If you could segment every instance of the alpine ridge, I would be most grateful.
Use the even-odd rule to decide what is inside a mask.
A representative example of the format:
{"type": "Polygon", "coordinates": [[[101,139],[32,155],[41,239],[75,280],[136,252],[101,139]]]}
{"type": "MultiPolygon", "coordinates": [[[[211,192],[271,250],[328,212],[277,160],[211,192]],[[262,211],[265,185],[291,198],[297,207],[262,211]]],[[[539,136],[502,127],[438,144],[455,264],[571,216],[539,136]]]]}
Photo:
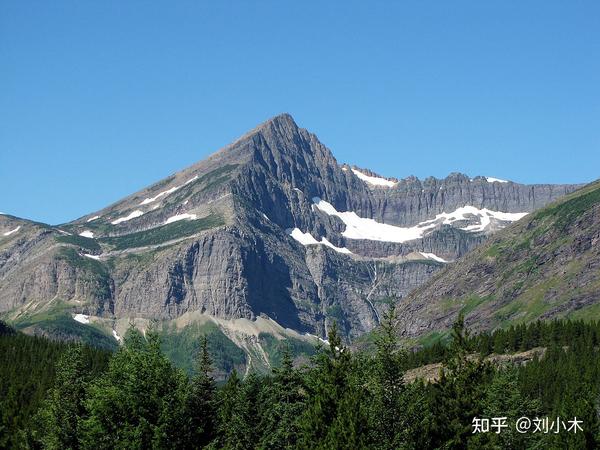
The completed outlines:
{"type": "Polygon", "coordinates": [[[489,235],[575,189],[576,185],[526,185],[480,176],[473,178],[455,172],[444,179],[385,178],[364,168],[339,163],[315,135],[297,126],[290,115],[281,113],[209,157],[103,209],[62,225],[52,226],[0,214],[0,311],[5,318],[33,332],[39,328],[39,318],[55,318],[57,314],[84,314],[108,331],[121,336],[128,321],[170,321],[195,313],[226,321],[265,319],[298,333],[326,337],[326,328],[335,320],[350,340],[375,327],[386,302],[403,298],[437,272],[486,240],[489,235]]]}
{"type": "Polygon", "coordinates": [[[597,319],[600,292],[600,182],[594,182],[554,202],[501,231],[453,265],[437,274],[398,304],[404,337],[416,338],[445,332],[461,311],[469,327],[477,332],[526,323],[540,319],[597,319]]]}

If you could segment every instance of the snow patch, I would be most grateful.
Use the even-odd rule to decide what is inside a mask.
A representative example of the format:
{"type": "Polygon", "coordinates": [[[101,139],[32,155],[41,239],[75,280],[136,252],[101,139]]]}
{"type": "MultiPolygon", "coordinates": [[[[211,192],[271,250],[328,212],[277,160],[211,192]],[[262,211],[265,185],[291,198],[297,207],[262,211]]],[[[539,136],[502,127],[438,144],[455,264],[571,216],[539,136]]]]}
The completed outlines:
{"type": "Polygon", "coordinates": [[[113,329],[112,332],[114,338],[119,342],[121,342],[122,338],[117,334],[116,330],[113,329]]]}
{"type": "Polygon", "coordinates": [[[156,195],[156,196],[144,199],[140,204],[140,206],[155,202],[157,200],[162,197],[167,196],[173,193],[178,190],[182,187],[187,185],[198,179],[197,175],[185,182],[183,185],[175,186],[167,190],[161,192],[156,195]]]}
{"type": "Polygon", "coordinates": [[[145,213],[144,212],[139,210],[134,210],[136,211],[131,212],[128,216],[122,217],[111,222],[111,224],[116,225],[130,220],[141,216],[145,213]]]}
{"type": "Polygon", "coordinates": [[[325,245],[331,248],[340,253],[348,254],[352,254],[352,252],[346,248],[341,248],[336,246],[329,241],[323,237],[321,241],[317,241],[310,233],[303,233],[299,228],[295,228],[292,230],[288,230],[288,234],[293,238],[305,246],[312,245],[319,245],[317,244],[325,245]]]}
{"type": "Polygon", "coordinates": [[[396,186],[396,183],[392,181],[383,178],[370,176],[363,173],[353,168],[352,171],[357,177],[366,182],[372,185],[390,187],[396,186]]]}
{"type": "Polygon", "coordinates": [[[350,250],[345,247],[341,248],[336,246],[329,241],[328,242],[327,238],[323,237],[320,243],[331,248],[336,251],[340,253],[347,254],[353,254],[350,250]]]}
{"type": "Polygon", "coordinates": [[[189,180],[184,183],[184,186],[189,184],[193,182],[198,179],[198,175],[195,176],[189,180]]]}
{"type": "Polygon", "coordinates": [[[14,229],[4,233],[3,236],[9,236],[19,231],[21,227],[22,226],[18,226],[14,229]]]}
{"type": "Polygon", "coordinates": [[[73,319],[78,322],[84,324],[88,324],[90,323],[88,315],[81,314],[77,314],[73,316],[73,319]]]}
{"type": "Polygon", "coordinates": [[[95,216],[91,218],[90,218],[86,221],[87,223],[91,222],[100,218],[100,216],[95,216]]]}
{"type": "Polygon", "coordinates": [[[308,333],[305,333],[305,335],[316,339],[320,341],[320,342],[326,344],[324,345],[329,345],[329,341],[320,337],[319,336],[308,333]]]}
{"type": "Polygon", "coordinates": [[[411,227],[401,227],[377,222],[373,219],[361,218],[354,212],[339,212],[329,203],[315,196],[313,200],[315,207],[328,215],[339,217],[347,227],[342,234],[345,238],[371,240],[401,243],[421,238],[429,231],[442,224],[451,224],[456,221],[469,220],[471,215],[479,218],[480,224],[470,225],[460,229],[464,231],[476,232],[485,230],[490,224],[492,218],[501,221],[514,222],[524,217],[528,213],[507,213],[476,208],[468,205],[457,209],[453,212],[439,214],[433,219],[425,221],[411,227]]]}
{"type": "Polygon", "coordinates": [[[78,234],[83,237],[92,238],[94,237],[94,233],[93,232],[89,230],[86,230],[78,234]]]}
{"type": "Polygon", "coordinates": [[[100,256],[99,255],[87,254],[81,254],[85,257],[96,260],[100,260],[100,256]]]}
{"type": "Polygon", "coordinates": [[[182,220],[194,220],[197,218],[196,214],[183,213],[183,214],[176,215],[168,218],[165,223],[165,225],[168,224],[182,220]]]}
{"type": "Polygon", "coordinates": [[[492,177],[486,177],[487,182],[490,183],[496,182],[501,183],[508,183],[509,181],[492,177]]]}
{"type": "Polygon", "coordinates": [[[143,205],[151,203],[162,197],[170,194],[176,191],[180,188],[180,186],[176,186],[165,191],[161,192],[154,197],[144,199],[139,205],[143,205]]]}
{"type": "Polygon", "coordinates": [[[448,261],[432,253],[430,253],[420,252],[421,255],[427,259],[428,259],[443,263],[448,263],[448,261]]]}

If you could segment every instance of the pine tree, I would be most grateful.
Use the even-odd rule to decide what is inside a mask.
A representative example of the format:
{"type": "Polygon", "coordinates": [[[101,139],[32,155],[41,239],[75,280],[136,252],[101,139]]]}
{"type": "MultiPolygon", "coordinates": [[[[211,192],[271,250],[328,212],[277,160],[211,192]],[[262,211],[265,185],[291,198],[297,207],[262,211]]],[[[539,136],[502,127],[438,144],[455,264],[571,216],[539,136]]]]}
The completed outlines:
{"type": "MultiPolygon", "coordinates": [[[[327,448],[332,442],[330,433],[332,424],[339,420],[346,411],[342,411],[342,404],[347,405],[354,395],[348,391],[358,388],[350,383],[353,370],[351,353],[342,343],[335,322],[328,333],[329,349],[318,354],[314,360],[314,366],[307,374],[306,383],[309,396],[306,408],[299,422],[300,428],[299,448],[327,448]],[[341,403],[344,398],[347,402],[341,403]]],[[[340,429],[341,424],[336,425],[335,434],[341,435],[349,430],[348,420],[352,422],[352,426],[356,425],[355,420],[367,421],[360,410],[358,415],[345,417],[341,423],[345,424],[344,429],[340,429]]]]}
{"type": "Polygon", "coordinates": [[[253,371],[246,378],[238,390],[233,411],[226,435],[226,439],[224,448],[231,450],[242,450],[254,448],[260,437],[260,431],[257,426],[260,422],[259,397],[261,387],[260,380],[253,371]]]}
{"type": "Polygon", "coordinates": [[[219,392],[218,397],[219,404],[218,409],[218,433],[215,445],[219,448],[225,448],[228,442],[234,440],[237,430],[232,429],[232,423],[239,401],[241,386],[241,381],[235,368],[228,378],[226,383],[219,392]]]}
{"type": "Polygon", "coordinates": [[[185,426],[184,433],[186,441],[186,447],[194,446],[203,447],[209,444],[216,436],[216,388],[215,381],[211,374],[212,372],[212,361],[209,352],[207,338],[203,337],[200,343],[200,349],[197,358],[195,375],[191,380],[185,400],[185,426]]]}
{"type": "Polygon", "coordinates": [[[452,338],[450,358],[447,362],[440,379],[432,388],[429,404],[433,419],[426,432],[430,434],[433,447],[465,448],[467,441],[472,434],[472,418],[481,416],[482,408],[482,400],[485,393],[485,385],[493,372],[491,367],[480,359],[470,358],[468,352],[469,348],[468,333],[464,324],[464,316],[460,314],[452,329],[452,338]]]}
{"type": "Polygon", "coordinates": [[[383,449],[394,449],[399,447],[403,441],[408,427],[407,419],[404,414],[406,410],[405,399],[404,371],[402,367],[403,361],[403,353],[399,347],[397,332],[397,316],[395,308],[393,304],[385,314],[375,337],[376,353],[373,366],[373,378],[370,389],[373,394],[371,398],[372,404],[370,415],[372,425],[373,435],[371,439],[373,446],[383,449]]]}
{"type": "Polygon", "coordinates": [[[506,369],[498,371],[489,385],[486,389],[485,396],[482,400],[482,417],[489,419],[493,417],[506,417],[509,426],[500,433],[484,433],[473,436],[469,444],[473,448],[483,448],[520,449],[534,447],[539,436],[532,433],[518,433],[515,427],[515,421],[521,417],[533,418],[541,414],[541,405],[539,401],[532,401],[523,396],[519,386],[517,368],[510,367],[506,369]]]}
{"type": "Polygon", "coordinates": [[[295,448],[299,433],[298,420],[303,411],[305,398],[302,393],[303,387],[301,378],[294,368],[290,348],[286,347],[284,351],[281,366],[275,370],[272,382],[265,393],[265,397],[262,402],[267,406],[264,418],[261,423],[262,437],[260,444],[260,448],[279,450],[295,448]]]}
{"type": "Polygon", "coordinates": [[[64,352],[57,365],[56,382],[38,416],[41,427],[40,441],[46,449],[79,449],[78,431],[79,421],[84,417],[85,411],[83,403],[86,384],[86,374],[83,356],[83,347],[79,345],[72,345],[64,352]]]}
{"type": "Polygon", "coordinates": [[[82,447],[89,449],[134,448],[177,448],[181,446],[181,431],[183,424],[183,409],[187,379],[181,371],[173,367],[160,350],[160,340],[156,332],[146,332],[147,341],[136,330],[130,330],[124,346],[112,357],[107,371],[90,385],[86,402],[86,406],[89,416],[82,423],[82,447]]]}

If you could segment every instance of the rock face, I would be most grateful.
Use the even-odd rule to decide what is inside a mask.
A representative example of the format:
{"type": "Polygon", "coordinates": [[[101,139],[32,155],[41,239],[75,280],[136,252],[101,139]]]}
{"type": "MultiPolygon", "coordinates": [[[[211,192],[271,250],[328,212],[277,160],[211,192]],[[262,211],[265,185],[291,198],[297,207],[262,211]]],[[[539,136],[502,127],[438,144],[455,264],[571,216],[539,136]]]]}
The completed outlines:
{"type": "Polygon", "coordinates": [[[474,332],[541,319],[568,317],[576,319],[598,319],[600,292],[600,182],[595,182],[530,215],[517,223],[497,233],[485,243],[454,264],[439,272],[421,287],[399,302],[403,335],[413,338],[448,329],[461,311],[465,314],[466,323],[474,332]]]}
{"type": "Polygon", "coordinates": [[[460,257],[511,222],[576,189],[573,185],[524,185],[453,173],[445,179],[385,179],[367,170],[338,163],[316,136],[298,127],[286,113],[269,120],[212,156],[108,207],[66,224],[53,227],[0,214],[0,311],[12,320],[60,305],[77,312],[105,317],[171,319],[194,310],[222,318],[256,318],[262,314],[293,330],[325,336],[326,327],[335,319],[350,339],[374,327],[388,299],[402,299],[447,263],[460,257]]]}

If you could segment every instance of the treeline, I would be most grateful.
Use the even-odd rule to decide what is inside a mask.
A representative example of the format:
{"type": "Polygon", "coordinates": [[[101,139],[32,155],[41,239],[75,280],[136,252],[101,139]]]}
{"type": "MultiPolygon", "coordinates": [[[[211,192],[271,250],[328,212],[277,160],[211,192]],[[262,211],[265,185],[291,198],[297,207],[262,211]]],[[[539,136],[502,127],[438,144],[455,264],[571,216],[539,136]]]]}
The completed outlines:
{"type": "MultiPolygon", "coordinates": [[[[569,346],[573,341],[584,342],[589,348],[600,347],[600,321],[586,321],[555,320],[551,321],[538,321],[497,330],[492,333],[483,333],[465,337],[465,346],[469,351],[478,353],[484,356],[492,354],[503,354],[527,351],[538,347],[569,346]]],[[[444,362],[453,355],[447,341],[440,339],[430,345],[408,353],[404,361],[404,368],[409,369],[433,363],[444,362]]]]}
{"type": "MultiPolygon", "coordinates": [[[[48,391],[55,383],[56,374],[55,370],[62,355],[69,350],[79,346],[75,344],[51,341],[45,338],[29,336],[16,331],[0,321],[0,448],[17,448],[19,443],[25,442],[26,431],[32,426],[32,418],[45,398],[48,391]]],[[[81,348],[83,363],[86,372],[91,377],[97,376],[107,367],[110,356],[110,352],[86,346],[81,348]]]]}
{"type": "Polygon", "coordinates": [[[89,449],[138,448],[316,449],[543,448],[597,448],[599,443],[599,394],[600,356],[597,348],[598,324],[575,322],[536,323],[483,336],[469,336],[461,319],[454,325],[450,342],[442,351],[446,367],[437,383],[404,383],[405,369],[414,356],[401,348],[397,339],[395,312],[390,310],[376,334],[374,353],[354,352],[344,346],[334,326],[329,333],[329,347],[321,349],[307,367],[293,367],[291,352],[284,353],[281,365],[266,377],[251,373],[243,377],[234,371],[223,386],[217,387],[206,340],[201,343],[194,376],[190,377],[172,365],[161,351],[159,334],[148,332],[145,337],[133,329],[128,332],[123,346],[111,356],[104,371],[92,365],[84,347],[71,345],[59,356],[52,386],[34,417],[10,444],[14,448],[89,449]],[[544,357],[522,366],[498,368],[472,355],[476,349],[512,351],[538,346],[547,347],[544,357]],[[582,420],[581,431],[518,433],[513,421],[523,416],[582,420]],[[473,419],[507,417],[507,427],[500,432],[474,433],[473,419]]]}

